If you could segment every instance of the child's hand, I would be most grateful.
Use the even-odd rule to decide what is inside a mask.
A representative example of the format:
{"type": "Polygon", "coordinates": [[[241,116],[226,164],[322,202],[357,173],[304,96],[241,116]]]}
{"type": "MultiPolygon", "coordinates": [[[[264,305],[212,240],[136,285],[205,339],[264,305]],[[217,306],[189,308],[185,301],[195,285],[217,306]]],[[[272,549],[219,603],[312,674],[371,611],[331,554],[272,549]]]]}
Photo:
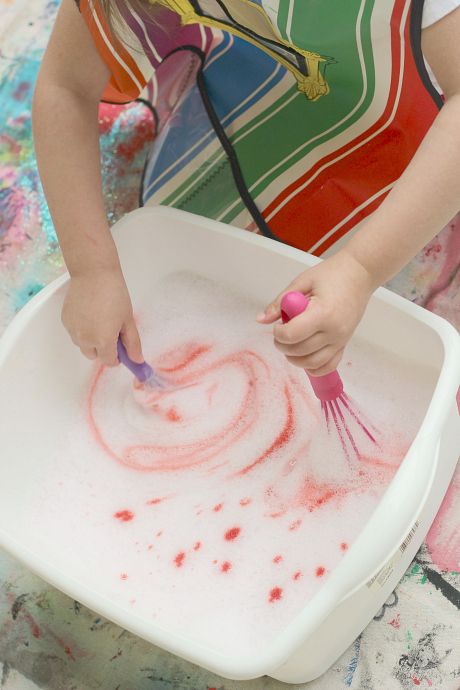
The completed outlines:
{"type": "Polygon", "coordinates": [[[280,318],[280,300],[287,291],[298,290],[310,297],[310,303],[305,312],[286,324],[274,326],[274,344],[287,358],[293,364],[306,369],[313,375],[324,375],[336,369],[347,343],[359,322],[375,287],[370,275],[362,265],[344,249],[316,266],[301,273],[256,319],[261,323],[269,324],[280,318]]]}
{"type": "Polygon", "coordinates": [[[72,276],[62,309],[62,321],[73,341],[87,358],[92,359],[99,358],[104,365],[113,366],[118,365],[117,346],[119,333],[130,358],[138,362],[143,361],[140,339],[134,319],[130,297],[122,274],[119,269],[100,269],[100,270],[72,276]]]}

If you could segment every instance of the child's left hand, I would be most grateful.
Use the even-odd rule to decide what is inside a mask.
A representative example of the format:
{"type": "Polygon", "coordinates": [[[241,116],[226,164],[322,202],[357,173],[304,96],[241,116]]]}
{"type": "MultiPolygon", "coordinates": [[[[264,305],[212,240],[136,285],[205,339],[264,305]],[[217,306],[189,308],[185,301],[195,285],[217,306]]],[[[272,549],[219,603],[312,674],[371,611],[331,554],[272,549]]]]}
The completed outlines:
{"type": "Polygon", "coordinates": [[[260,323],[271,324],[280,318],[280,300],[287,291],[298,290],[309,296],[310,302],[306,311],[285,325],[278,324],[274,326],[274,344],[292,364],[307,369],[310,374],[317,376],[323,375],[335,370],[342,357],[345,346],[352,335],[362,316],[372,293],[376,287],[370,274],[352,254],[343,249],[314,267],[301,273],[257,318],[260,323]]]}

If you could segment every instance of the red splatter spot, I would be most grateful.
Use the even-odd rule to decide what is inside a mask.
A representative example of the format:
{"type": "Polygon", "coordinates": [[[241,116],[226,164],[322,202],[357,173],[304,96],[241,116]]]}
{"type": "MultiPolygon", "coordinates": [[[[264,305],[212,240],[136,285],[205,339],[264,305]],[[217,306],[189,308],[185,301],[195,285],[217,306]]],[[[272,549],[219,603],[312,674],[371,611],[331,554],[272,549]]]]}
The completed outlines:
{"type": "Polygon", "coordinates": [[[120,579],[125,580],[129,579],[128,578],[128,574],[126,573],[121,573],[120,575],[120,579]]]}
{"type": "Polygon", "coordinates": [[[166,416],[169,421],[174,422],[178,422],[182,419],[175,408],[173,407],[167,411],[166,416]]]}
{"type": "Polygon", "coordinates": [[[282,598],[283,590],[279,587],[275,587],[270,591],[269,596],[269,602],[272,603],[282,598]]]}
{"type": "Polygon", "coordinates": [[[213,507],[213,511],[216,512],[218,512],[222,510],[224,504],[223,503],[219,503],[213,507]]]}
{"type": "Polygon", "coordinates": [[[64,648],[65,654],[74,661],[75,661],[71,648],[69,646],[65,645],[64,648]]]}
{"type": "Polygon", "coordinates": [[[30,83],[25,81],[21,81],[13,93],[13,98],[19,101],[23,101],[28,93],[28,92],[30,88],[30,83]]]}
{"type": "Polygon", "coordinates": [[[225,561],[221,564],[221,568],[220,568],[222,572],[227,572],[232,568],[232,564],[230,562],[226,561],[225,561]]]}
{"type": "Polygon", "coordinates": [[[341,550],[346,551],[348,548],[348,544],[346,542],[342,542],[340,545],[341,550]]]}
{"type": "Polygon", "coordinates": [[[156,533],[156,537],[160,537],[161,536],[163,532],[161,531],[160,531],[156,533]]]}
{"type": "Polygon", "coordinates": [[[389,620],[389,625],[392,625],[395,629],[399,629],[400,627],[400,614],[398,613],[396,617],[390,621],[389,620]]]}
{"type": "Polygon", "coordinates": [[[283,511],[276,512],[269,514],[269,517],[275,519],[280,517],[284,515],[286,511],[283,510],[283,511]]]}
{"type": "Polygon", "coordinates": [[[302,575],[302,573],[301,571],[297,571],[293,574],[292,579],[295,581],[299,580],[302,575]]]}
{"type": "Polygon", "coordinates": [[[291,531],[297,530],[300,526],[302,524],[302,520],[299,519],[294,521],[290,524],[289,529],[291,531]]]}
{"type": "Polygon", "coordinates": [[[202,544],[200,541],[197,541],[194,545],[193,549],[195,550],[193,551],[197,551],[201,548],[202,544]]]}
{"type": "Polygon", "coordinates": [[[319,566],[318,568],[317,566],[315,573],[317,577],[321,577],[323,576],[325,572],[325,568],[323,566],[319,566]]]}
{"type": "Polygon", "coordinates": [[[176,556],[174,560],[176,567],[182,567],[185,557],[185,552],[181,551],[176,556]]]}
{"type": "Polygon", "coordinates": [[[114,516],[115,518],[125,522],[131,521],[134,517],[134,513],[132,511],[128,510],[124,509],[126,510],[121,510],[115,513],[114,516]]]}
{"type": "Polygon", "coordinates": [[[148,550],[152,550],[153,548],[153,544],[149,544],[148,546],[148,550]]]}
{"type": "Polygon", "coordinates": [[[156,505],[160,503],[166,499],[168,497],[158,497],[156,498],[151,499],[147,501],[146,500],[146,505],[156,505]]]}
{"type": "Polygon", "coordinates": [[[273,563],[277,564],[281,562],[283,560],[281,555],[276,555],[273,559],[273,563]]]}
{"type": "Polygon", "coordinates": [[[248,505],[252,502],[252,499],[249,497],[244,497],[246,498],[242,498],[239,502],[242,507],[244,507],[248,505]]]}
{"type": "Polygon", "coordinates": [[[412,679],[414,684],[416,685],[420,685],[421,681],[418,678],[414,677],[412,679]]]}
{"type": "Polygon", "coordinates": [[[216,560],[217,559],[213,560],[213,563],[214,565],[217,564],[218,561],[216,560]]]}
{"type": "Polygon", "coordinates": [[[151,124],[151,120],[140,120],[131,129],[130,134],[130,138],[119,144],[116,148],[117,155],[123,157],[128,162],[133,160],[135,156],[145,145],[145,144],[153,139],[153,129],[151,124]]]}
{"type": "Polygon", "coordinates": [[[234,527],[230,529],[225,533],[225,538],[227,541],[231,541],[236,539],[240,533],[242,529],[238,527],[234,527]]]}

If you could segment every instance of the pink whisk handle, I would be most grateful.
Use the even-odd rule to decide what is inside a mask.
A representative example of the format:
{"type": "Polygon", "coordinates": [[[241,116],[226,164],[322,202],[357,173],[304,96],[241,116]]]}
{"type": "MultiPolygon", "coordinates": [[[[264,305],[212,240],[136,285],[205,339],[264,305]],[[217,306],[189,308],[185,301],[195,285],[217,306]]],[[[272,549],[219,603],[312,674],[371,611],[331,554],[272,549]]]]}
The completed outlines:
{"type": "MultiPolygon", "coordinates": [[[[316,396],[320,401],[326,402],[338,398],[343,392],[343,383],[340,376],[336,370],[328,374],[321,376],[313,376],[306,372],[316,396]]],[[[309,299],[302,293],[297,291],[292,291],[285,294],[281,301],[281,314],[282,322],[285,323],[304,312],[309,303],[309,299]]]]}

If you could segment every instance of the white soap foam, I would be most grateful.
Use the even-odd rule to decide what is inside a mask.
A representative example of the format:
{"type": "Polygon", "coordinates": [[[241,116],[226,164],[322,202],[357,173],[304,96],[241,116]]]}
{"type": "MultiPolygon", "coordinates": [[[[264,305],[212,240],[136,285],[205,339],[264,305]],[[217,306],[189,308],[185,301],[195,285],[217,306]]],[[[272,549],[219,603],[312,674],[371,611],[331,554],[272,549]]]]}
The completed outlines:
{"type": "Polygon", "coordinates": [[[89,387],[87,400],[62,437],[53,477],[47,477],[40,494],[40,525],[48,541],[65,552],[74,575],[151,622],[182,633],[220,652],[242,653],[265,646],[300,611],[326,581],[371,515],[420,426],[431,392],[432,373],[357,339],[350,343],[340,369],[346,390],[376,436],[378,447],[348,418],[361,456],[345,455],[335,429],[329,431],[303,371],[288,364],[273,345],[271,329],[257,324],[254,319],[259,307],[233,291],[189,273],[173,274],[157,286],[151,300],[139,314],[144,354],[170,386],[160,393],[137,388],[126,368],[97,369],[89,387]]]}

